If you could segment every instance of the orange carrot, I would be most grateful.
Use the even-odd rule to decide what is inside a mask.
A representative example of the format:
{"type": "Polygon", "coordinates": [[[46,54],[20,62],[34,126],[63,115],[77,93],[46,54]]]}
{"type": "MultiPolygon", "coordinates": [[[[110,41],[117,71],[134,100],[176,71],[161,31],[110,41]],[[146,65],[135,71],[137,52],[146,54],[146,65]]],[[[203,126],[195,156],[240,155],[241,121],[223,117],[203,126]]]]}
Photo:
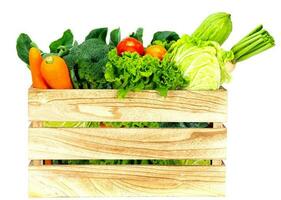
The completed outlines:
{"type": "Polygon", "coordinates": [[[39,49],[32,47],[29,51],[29,62],[32,78],[32,85],[34,88],[47,89],[48,87],[47,83],[44,80],[42,76],[40,71],[42,60],[41,54],[39,49]]]}
{"type": "Polygon", "coordinates": [[[71,89],[73,88],[72,83],[70,77],[68,68],[65,62],[62,58],[58,56],[52,55],[53,56],[49,56],[44,59],[41,65],[41,73],[44,79],[51,88],[56,89],[71,89]]]}

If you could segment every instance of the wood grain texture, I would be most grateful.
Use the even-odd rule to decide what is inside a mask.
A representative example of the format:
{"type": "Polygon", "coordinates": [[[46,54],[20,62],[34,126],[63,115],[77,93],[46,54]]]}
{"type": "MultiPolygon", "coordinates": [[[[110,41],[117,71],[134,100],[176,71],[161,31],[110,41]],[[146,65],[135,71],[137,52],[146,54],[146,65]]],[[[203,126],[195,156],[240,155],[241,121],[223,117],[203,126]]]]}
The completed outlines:
{"type": "Polygon", "coordinates": [[[29,197],[86,197],[109,196],[223,196],[225,184],[225,171],[224,166],[148,166],[105,166],[83,165],[72,165],[68,166],[45,166],[29,167],[29,197]]]}
{"type": "Polygon", "coordinates": [[[182,128],[177,129],[169,128],[161,129],[139,128],[29,128],[29,159],[225,159],[226,155],[226,128],[221,128],[217,129],[211,128],[196,129],[182,128]]]}
{"type": "Polygon", "coordinates": [[[211,162],[213,166],[219,166],[223,165],[223,161],[221,160],[212,160],[212,162],[211,162]]]}
{"type": "Polygon", "coordinates": [[[43,161],[41,160],[31,160],[29,166],[39,166],[43,165],[43,161]]]}
{"type": "Polygon", "coordinates": [[[31,121],[30,127],[35,128],[39,128],[43,127],[43,122],[41,121],[31,121]]]}
{"type": "Polygon", "coordinates": [[[227,91],[223,89],[212,91],[189,91],[185,90],[169,91],[168,97],[161,97],[158,92],[154,91],[133,92],[128,94],[125,99],[117,99],[117,90],[111,90],[51,90],[29,89],[29,119],[36,121],[146,121],[167,122],[171,121],[176,122],[226,122],[227,112],[227,91]]]}
{"type": "Polygon", "coordinates": [[[213,128],[223,128],[224,127],[223,123],[214,122],[213,124],[213,128]]]}

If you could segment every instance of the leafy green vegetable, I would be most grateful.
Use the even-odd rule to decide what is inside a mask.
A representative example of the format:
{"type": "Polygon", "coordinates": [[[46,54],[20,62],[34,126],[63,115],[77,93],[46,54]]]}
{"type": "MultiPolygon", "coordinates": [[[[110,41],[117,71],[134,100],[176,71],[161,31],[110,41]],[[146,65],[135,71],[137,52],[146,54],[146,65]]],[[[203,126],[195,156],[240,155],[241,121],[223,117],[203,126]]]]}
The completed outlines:
{"type": "Polygon", "coordinates": [[[96,28],[98,29],[94,29],[91,31],[90,32],[86,37],[85,40],[94,39],[99,39],[105,42],[106,42],[107,32],[108,32],[108,28],[96,28]]]}
{"type": "Polygon", "coordinates": [[[182,75],[181,72],[174,62],[171,59],[171,54],[166,54],[158,68],[154,74],[153,79],[154,85],[156,85],[155,89],[159,91],[161,96],[167,96],[168,89],[169,90],[173,90],[182,89],[187,86],[188,82],[182,75]]]}
{"type": "Polygon", "coordinates": [[[29,65],[29,51],[31,47],[36,47],[36,44],[32,42],[31,38],[26,34],[25,33],[21,33],[18,37],[17,39],[16,46],[17,53],[20,59],[28,65],[29,65]]]}
{"type": "Polygon", "coordinates": [[[130,37],[132,37],[143,43],[143,38],[142,40],[143,34],[143,28],[138,28],[137,31],[130,34],[130,37]]]}
{"type": "Polygon", "coordinates": [[[162,31],[154,33],[154,34],[153,38],[151,42],[152,45],[160,45],[164,47],[165,49],[169,50],[169,49],[173,43],[175,43],[179,38],[178,34],[174,32],[170,31],[162,31]]]}
{"type": "Polygon", "coordinates": [[[88,39],[81,44],[72,48],[67,56],[63,56],[69,68],[72,81],[76,89],[77,88],[91,89],[94,88],[110,88],[110,85],[106,81],[104,77],[105,66],[108,60],[107,55],[111,47],[104,42],[100,39],[88,39]]]}
{"type": "Polygon", "coordinates": [[[210,127],[210,124],[206,122],[69,122],[49,121],[44,121],[43,123],[43,127],[48,128],[72,128],[76,127],[83,128],[99,128],[103,123],[106,127],[117,128],[206,128],[210,127]]]}
{"type": "Polygon", "coordinates": [[[110,41],[109,45],[111,45],[115,47],[117,46],[121,39],[121,37],[120,28],[116,29],[115,29],[111,31],[110,36],[110,41]]]}
{"type": "Polygon", "coordinates": [[[181,75],[180,71],[171,60],[169,56],[165,56],[162,62],[158,59],[149,55],[141,56],[137,53],[125,52],[122,57],[118,56],[116,49],[112,49],[108,54],[108,63],[106,64],[105,79],[112,84],[114,89],[119,89],[118,93],[118,97],[122,98],[130,91],[139,91],[147,89],[155,89],[159,91],[161,95],[166,96],[168,89],[176,89],[183,88],[186,84],[186,82],[181,75]]]}
{"type": "Polygon", "coordinates": [[[60,56],[66,55],[73,46],[73,41],[74,43],[73,36],[73,35],[70,29],[68,29],[63,33],[62,37],[52,42],[49,46],[50,52],[52,53],[56,53],[60,56]]]}
{"type": "Polygon", "coordinates": [[[215,41],[219,43],[220,45],[223,44],[228,37],[232,31],[232,26],[231,15],[227,13],[223,12],[217,12],[219,13],[215,13],[208,16],[194,32],[191,36],[194,37],[198,38],[205,41],[215,41]]]}
{"type": "Polygon", "coordinates": [[[160,127],[163,128],[205,128],[209,127],[209,123],[205,122],[163,122],[159,123],[160,127]]]}
{"type": "Polygon", "coordinates": [[[163,165],[182,166],[207,166],[211,165],[211,160],[54,160],[53,163],[54,164],[74,165],[84,165],[88,164],[97,165],[163,165]]]}
{"type": "Polygon", "coordinates": [[[147,128],[145,127],[150,128],[158,128],[160,127],[160,123],[156,122],[103,122],[107,127],[120,128],[147,128]]]}
{"type": "Polygon", "coordinates": [[[215,90],[219,88],[222,83],[230,81],[231,76],[225,67],[225,63],[233,60],[234,56],[231,51],[227,52],[223,50],[217,42],[211,41],[203,41],[192,38],[188,35],[184,35],[181,39],[179,39],[176,43],[172,45],[171,49],[172,59],[176,64],[182,72],[183,76],[189,82],[187,88],[193,90],[215,90]]]}
{"type": "Polygon", "coordinates": [[[167,42],[176,41],[180,38],[178,34],[176,32],[170,31],[160,31],[155,33],[154,32],[153,38],[151,42],[152,44],[155,41],[160,41],[165,42],[165,41],[167,42]]]}
{"type": "Polygon", "coordinates": [[[242,61],[247,59],[264,51],[274,46],[275,44],[274,38],[265,30],[264,30],[262,25],[260,25],[257,27],[247,35],[243,38],[236,44],[231,49],[234,54],[234,59],[233,61],[234,63],[242,61]]]}

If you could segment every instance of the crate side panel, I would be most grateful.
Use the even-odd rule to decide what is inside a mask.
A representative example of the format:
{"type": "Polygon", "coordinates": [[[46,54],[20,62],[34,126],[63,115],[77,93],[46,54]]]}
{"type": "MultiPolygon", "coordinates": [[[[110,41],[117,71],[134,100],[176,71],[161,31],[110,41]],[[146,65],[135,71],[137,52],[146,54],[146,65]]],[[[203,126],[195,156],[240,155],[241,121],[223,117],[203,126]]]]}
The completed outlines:
{"type": "Polygon", "coordinates": [[[225,184],[225,170],[223,166],[211,166],[207,167],[193,166],[92,166],[88,165],[84,166],[79,166],[51,166],[29,167],[29,195],[32,197],[83,197],[106,196],[223,196],[225,184]]]}
{"type": "Polygon", "coordinates": [[[174,128],[157,129],[143,128],[29,128],[29,159],[225,159],[226,155],[226,128],[220,128],[216,129],[212,128],[193,129],[185,128],[172,129],[174,128]]]}
{"type": "Polygon", "coordinates": [[[126,98],[122,99],[117,99],[117,90],[49,90],[29,89],[29,119],[35,121],[147,121],[166,122],[171,121],[178,122],[182,121],[187,122],[225,122],[227,115],[227,91],[223,89],[212,91],[189,91],[185,90],[169,91],[167,97],[162,97],[155,91],[132,92],[128,94],[126,98]]]}

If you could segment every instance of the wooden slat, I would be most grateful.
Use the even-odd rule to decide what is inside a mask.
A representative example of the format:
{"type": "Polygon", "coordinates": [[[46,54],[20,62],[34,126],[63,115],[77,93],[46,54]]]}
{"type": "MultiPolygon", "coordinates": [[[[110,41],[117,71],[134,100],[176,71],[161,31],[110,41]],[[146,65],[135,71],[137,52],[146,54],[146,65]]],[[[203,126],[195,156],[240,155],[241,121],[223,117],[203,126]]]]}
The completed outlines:
{"type": "Polygon", "coordinates": [[[29,166],[39,166],[43,165],[43,161],[41,160],[31,160],[29,166]]]}
{"type": "MultiPolygon", "coordinates": [[[[212,165],[215,166],[219,166],[223,165],[223,161],[221,160],[212,160],[212,165]]],[[[213,123],[213,128],[223,128],[224,127],[223,123],[213,123]]]]}
{"type": "MultiPolygon", "coordinates": [[[[30,128],[41,128],[43,125],[44,124],[40,121],[32,121],[30,125],[30,128]]],[[[30,164],[35,166],[39,166],[43,165],[43,160],[31,160],[30,164]]]]}
{"type": "Polygon", "coordinates": [[[41,121],[32,121],[30,125],[30,127],[35,128],[39,128],[43,127],[43,122],[41,121]]]}
{"type": "Polygon", "coordinates": [[[36,166],[40,166],[43,165],[43,161],[41,160],[33,160],[32,163],[32,165],[36,166]]]}
{"type": "Polygon", "coordinates": [[[181,128],[177,129],[172,128],[168,129],[132,128],[29,128],[29,159],[225,159],[226,155],[226,128],[215,129],[211,128],[195,129],[185,129],[181,128]]]}
{"type": "Polygon", "coordinates": [[[224,124],[223,126],[223,123],[214,122],[213,124],[213,128],[223,128],[224,124]]]}
{"type": "Polygon", "coordinates": [[[194,196],[223,196],[225,183],[225,170],[223,166],[147,166],[106,166],[84,165],[69,165],[67,166],[51,166],[29,167],[29,193],[30,197],[84,197],[107,196],[194,196]]]}
{"type": "Polygon", "coordinates": [[[155,91],[132,92],[124,99],[117,99],[117,90],[49,90],[29,89],[29,119],[36,121],[158,121],[167,122],[171,121],[176,122],[184,121],[195,122],[225,122],[227,115],[227,91],[223,89],[212,91],[189,91],[185,90],[169,91],[168,97],[162,97],[155,91]]]}
{"type": "Polygon", "coordinates": [[[221,160],[212,160],[212,165],[215,166],[219,166],[223,165],[223,161],[221,160]]]}

